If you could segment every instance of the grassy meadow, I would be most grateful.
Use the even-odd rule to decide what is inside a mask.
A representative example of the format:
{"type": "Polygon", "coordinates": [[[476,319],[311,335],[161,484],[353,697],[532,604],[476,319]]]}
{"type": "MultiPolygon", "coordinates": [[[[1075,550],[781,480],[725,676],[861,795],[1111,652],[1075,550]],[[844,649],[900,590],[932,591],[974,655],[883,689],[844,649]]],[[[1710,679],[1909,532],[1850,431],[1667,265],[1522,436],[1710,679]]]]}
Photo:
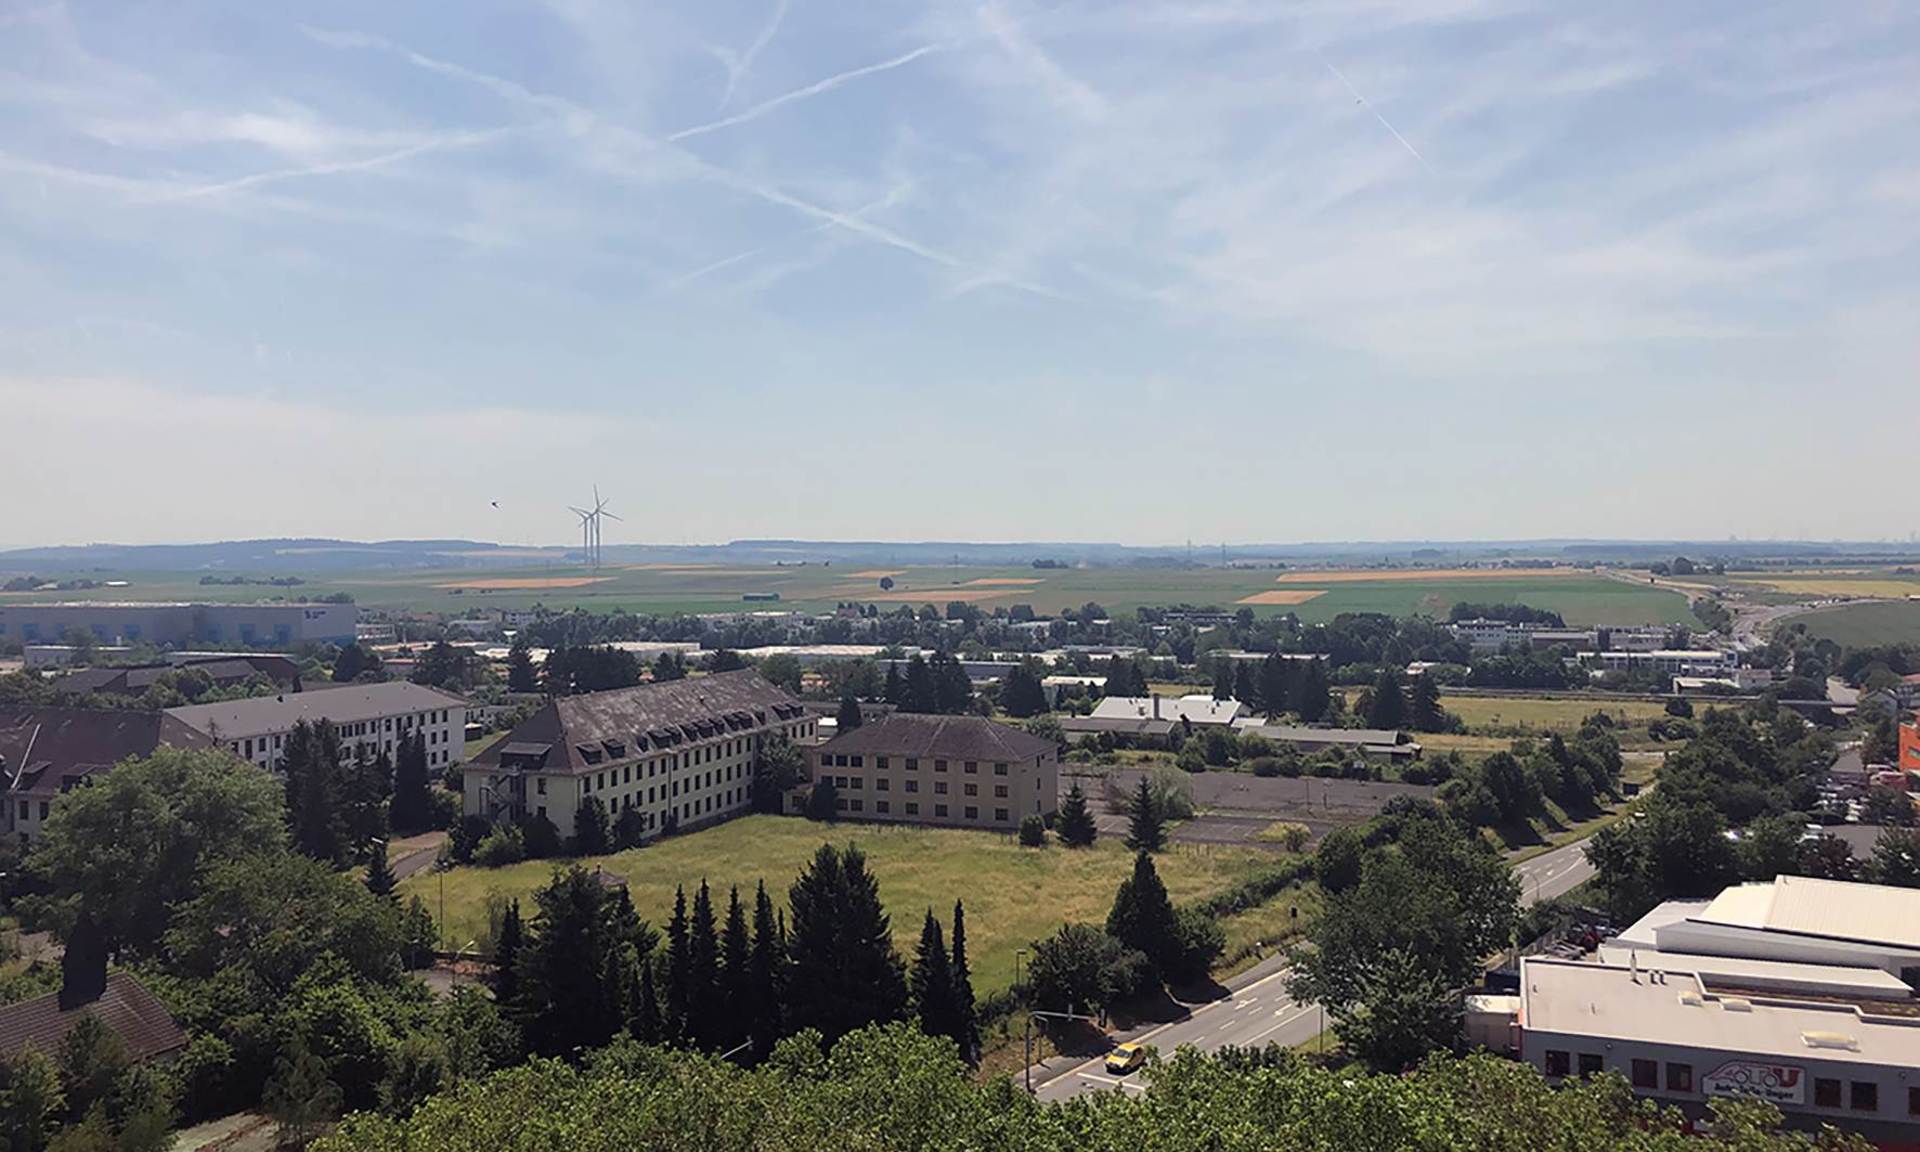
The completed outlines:
{"type": "MultiPolygon", "coordinates": [[[[720,916],[729,886],[737,885],[748,902],[759,879],[783,907],[788,887],[823,842],[857,845],[867,854],[902,954],[910,957],[928,907],[946,923],[956,897],[965,900],[975,987],[983,995],[1011,985],[1015,952],[1070,921],[1103,923],[1117,885],[1130,873],[1130,856],[1117,838],[1104,837],[1090,850],[1068,850],[1051,841],[1042,849],[1021,848],[1012,837],[990,832],[848,824],[824,825],[791,817],[755,815],[622,853],[582,861],[625,878],[638,912],[658,929],[668,920],[677,884],[696,890],[703,877],[715,891],[720,916]]],[[[485,935],[487,896],[494,891],[521,898],[525,914],[533,915],[531,894],[547,882],[558,862],[530,861],[494,870],[469,867],[411,877],[400,885],[405,895],[420,895],[437,915],[444,882],[445,915],[452,947],[485,935]]],[[[1176,903],[1207,896],[1287,857],[1269,850],[1178,844],[1155,861],[1176,903]]],[[[1284,893],[1278,900],[1226,922],[1230,944],[1275,938],[1286,915],[1284,893]]]]}

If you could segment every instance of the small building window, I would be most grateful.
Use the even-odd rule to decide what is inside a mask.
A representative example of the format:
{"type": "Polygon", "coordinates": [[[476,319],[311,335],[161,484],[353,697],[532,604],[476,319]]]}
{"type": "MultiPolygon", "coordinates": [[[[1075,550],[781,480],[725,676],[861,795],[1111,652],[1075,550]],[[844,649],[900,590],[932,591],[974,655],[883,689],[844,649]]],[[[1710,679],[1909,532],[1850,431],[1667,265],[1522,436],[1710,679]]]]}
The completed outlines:
{"type": "Polygon", "coordinates": [[[963,768],[964,774],[977,774],[978,770],[978,765],[976,761],[969,760],[964,762],[963,768]]]}
{"type": "Polygon", "coordinates": [[[1920,1116],[1920,1087],[1908,1087],[1908,1110],[1910,1115],[1920,1116]]]}
{"type": "Polygon", "coordinates": [[[1570,1056],[1568,1052],[1559,1050],[1548,1050],[1545,1054],[1545,1075],[1551,1078],[1565,1077],[1570,1074],[1571,1067],[1570,1056]]]}
{"type": "Polygon", "coordinates": [[[948,762],[944,759],[936,759],[934,763],[934,771],[939,772],[944,772],[948,771],[948,762]]]}
{"type": "Polygon", "coordinates": [[[1578,1057],[1578,1069],[1581,1077],[1587,1077],[1599,1075],[1603,1069],[1603,1061],[1601,1055],[1594,1053],[1580,1053],[1578,1057]]]}
{"type": "Polygon", "coordinates": [[[917,816],[919,813],[919,805],[915,802],[907,802],[905,809],[906,814],[910,816],[917,816]]]}
{"type": "Polygon", "coordinates": [[[968,796],[978,796],[978,787],[976,783],[969,782],[964,785],[964,794],[968,796]]]}
{"type": "Polygon", "coordinates": [[[1005,823],[1010,821],[1009,809],[1004,808],[996,808],[994,818],[996,822],[1005,823]]]}
{"type": "Polygon", "coordinates": [[[948,791],[947,782],[943,781],[935,781],[935,794],[946,795],[948,791]]]}
{"type": "Polygon", "coordinates": [[[919,768],[919,762],[917,758],[908,757],[905,762],[906,769],[910,771],[917,771],[919,768]]]}
{"type": "Polygon", "coordinates": [[[1003,799],[1009,796],[1007,785],[994,785],[994,797],[1003,799]]]}
{"type": "Polygon", "coordinates": [[[996,762],[994,765],[994,774],[998,776],[1005,776],[1009,774],[1009,767],[1007,763],[996,762]]]}
{"type": "Polygon", "coordinates": [[[863,811],[863,800],[860,798],[853,798],[850,803],[852,811],[857,812],[863,811]]]}
{"type": "Polygon", "coordinates": [[[882,777],[875,780],[875,789],[878,791],[886,791],[890,790],[890,782],[888,778],[882,777]]]}
{"type": "Polygon", "coordinates": [[[876,768],[883,770],[889,768],[889,758],[886,756],[880,756],[876,758],[876,768]]]}
{"type": "Polygon", "coordinates": [[[971,821],[978,819],[978,808],[975,806],[966,806],[964,809],[964,818],[971,821]]]}
{"type": "Polygon", "coordinates": [[[919,781],[914,779],[909,779],[904,782],[905,786],[905,791],[909,793],[917,793],[919,790],[919,781]]]}
{"type": "Polygon", "coordinates": [[[1850,1086],[1849,1106],[1852,1111],[1878,1112],[1878,1083],[1868,1081],[1851,1081],[1850,1086]]]}
{"type": "Polygon", "coordinates": [[[938,818],[946,818],[948,815],[948,806],[945,804],[936,804],[934,815],[938,818]]]}
{"type": "Polygon", "coordinates": [[[1670,1062],[1666,1064],[1666,1091],[1688,1093],[1693,1091],[1693,1070],[1691,1065],[1686,1063],[1670,1062]]]}
{"type": "Polygon", "coordinates": [[[876,813],[882,814],[886,814],[890,812],[890,803],[886,800],[877,800],[875,806],[876,813]]]}
{"type": "Polygon", "coordinates": [[[1841,1084],[1838,1079],[1816,1078],[1814,1082],[1814,1104],[1818,1107],[1838,1109],[1842,1106],[1841,1084]]]}

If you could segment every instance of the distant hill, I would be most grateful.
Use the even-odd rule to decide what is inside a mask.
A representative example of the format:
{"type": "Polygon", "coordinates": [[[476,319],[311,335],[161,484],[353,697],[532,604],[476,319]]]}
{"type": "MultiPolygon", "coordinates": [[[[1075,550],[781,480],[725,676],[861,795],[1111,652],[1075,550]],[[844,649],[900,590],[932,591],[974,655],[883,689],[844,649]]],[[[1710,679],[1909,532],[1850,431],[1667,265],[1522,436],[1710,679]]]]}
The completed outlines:
{"type": "MultiPolygon", "coordinates": [[[[1755,560],[1763,558],[1831,562],[1854,558],[1882,561],[1915,554],[1913,545],[1895,543],[1557,540],[1483,542],[1373,541],[1261,544],[1144,546],[1079,542],[822,541],[758,539],[711,545],[608,545],[605,559],[617,563],[653,562],[759,564],[823,562],[913,566],[932,565],[1008,566],[1050,561],[1066,565],[1131,566],[1237,563],[1445,564],[1535,560],[1588,564],[1604,561],[1638,563],[1685,554],[1696,559],[1755,560]]],[[[305,573],[463,567],[491,568],[580,562],[579,550],[558,546],[529,546],[465,540],[406,540],[363,542],[318,537],[168,545],[86,545],[0,551],[0,573],[184,572],[305,573]]]]}

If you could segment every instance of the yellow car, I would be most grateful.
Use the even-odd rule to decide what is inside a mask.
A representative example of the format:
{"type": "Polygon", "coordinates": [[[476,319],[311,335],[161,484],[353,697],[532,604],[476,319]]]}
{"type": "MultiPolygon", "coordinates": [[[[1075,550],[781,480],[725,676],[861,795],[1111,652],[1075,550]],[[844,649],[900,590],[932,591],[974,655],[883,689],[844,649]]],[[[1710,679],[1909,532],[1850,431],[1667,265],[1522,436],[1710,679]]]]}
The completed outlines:
{"type": "Polygon", "coordinates": [[[1106,1057],[1105,1068],[1108,1073],[1116,1075],[1125,1075],[1139,1068],[1146,1062],[1147,1048],[1143,1043],[1129,1042],[1118,1045],[1106,1057]]]}

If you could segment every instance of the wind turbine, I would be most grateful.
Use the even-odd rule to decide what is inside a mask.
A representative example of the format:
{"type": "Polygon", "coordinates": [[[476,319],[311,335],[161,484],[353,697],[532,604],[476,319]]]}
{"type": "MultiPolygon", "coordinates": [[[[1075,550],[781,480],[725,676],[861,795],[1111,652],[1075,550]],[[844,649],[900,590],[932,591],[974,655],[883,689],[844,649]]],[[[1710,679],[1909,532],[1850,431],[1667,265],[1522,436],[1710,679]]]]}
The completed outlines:
{"type": "Polygon", "coordinates": [[[594,513],[582,509],[574,506],[568,506],[570,511],[580,517],[583,537],[583,557],[589,564],[593,563],[593,537],[594,513]]]}
{"type": "Polygon", "coordinates": [[[593,564],[597,569],[600,565],[602,560],[601,547],[601,517],[623,522],[623,518],[607,510],[607,501],[600,497],[596,484],[595,489],[595,507],[592,514],[593,520],[593,564]]]}

